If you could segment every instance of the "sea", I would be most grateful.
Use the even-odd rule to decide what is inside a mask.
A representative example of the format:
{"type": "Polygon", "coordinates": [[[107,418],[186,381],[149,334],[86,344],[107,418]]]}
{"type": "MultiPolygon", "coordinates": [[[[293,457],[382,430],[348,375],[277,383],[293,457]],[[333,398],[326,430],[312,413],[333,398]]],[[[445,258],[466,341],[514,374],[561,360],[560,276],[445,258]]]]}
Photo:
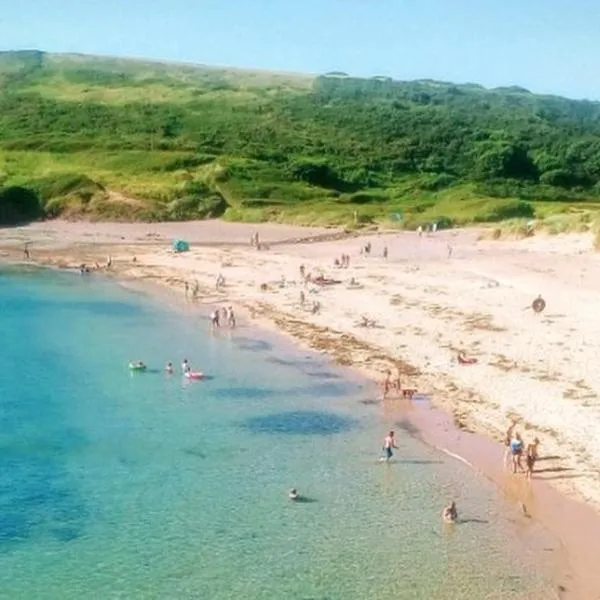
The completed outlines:
{"type": "Polygon", "coordinates": [[[0,278],[0,599],[109,599],[382,600],[545,599],[554,597],[550,575],[540,564],[522,515],[489,481],[459,461],[424,443],[406,423],[390,421],[369,385],[316,355],[254,329],[212,331],[201,311],[167,302],[157,295],[131,290],[101,277],[46,270],[3,267],[0,278]],[[391,427],[397,431],[399,449],[389,465],[380,461],[383,437],[391,427]],[[439,513],[449,500],[456,500],[461,520],[452,526],[442,524],[439,513]],[[207,375],[204,381],[188,381],[178,373],[182,359],[207,375]],[[140,359],[148,365],[146,373],[130,372],[128,363],[140,359]],[[302,501],[289,501],[289,489],[298,488],[302,501]],[[173,376],[163,372],[167,360],[176,366],[173,376]]]}

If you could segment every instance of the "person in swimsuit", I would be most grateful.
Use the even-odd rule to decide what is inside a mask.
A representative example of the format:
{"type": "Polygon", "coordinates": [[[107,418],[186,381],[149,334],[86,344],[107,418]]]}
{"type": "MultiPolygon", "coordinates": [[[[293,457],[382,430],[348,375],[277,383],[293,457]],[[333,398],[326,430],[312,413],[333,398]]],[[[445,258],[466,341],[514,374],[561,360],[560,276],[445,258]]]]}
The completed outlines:
{"type": "Polygon", "coordinates": [[[527,479],[531,479],[536,461],[538,457],[538,452],[539,440],[536,436],[533,443],[528,444],[526,450],[526,475],[527,479]]]}
{"type": "Polygon", "coordinates": [[[213,329],[218,328],[220,325],[220,314],[218,309],[215,309],[211,314],[211,322],[213,329]]]}
{"type": "Polygon", "coordinates": [[[387,463],[392,457],[393,455],[392,449],[398,449],[395,443],[395,436],[394,431],[390,431],[388,435],[385,437],[384,441],[383,450],[385,454],[385,459],[387,463]]]}
{"type": "Polygon", "coordinates": [[[382,399],[386,399],[392,388],[392,386],[391,371],[387,369],[385,377],[382,383],[383,393],[382,399]]]}
{"type": "Polygon", "coordinates": [[[184,359],[181,366],[183,374],[186,374],[191,371],[191,368],[187,359],[184,359]]]}
{"type": "Polygon", "coordinates": [[[300,496],[296,488],[292,488],[294,489],[291,489],[288,495],[288,497],[289,499],[294,501],[298,500],[300,496]]]}
{"type": "Polygon", "coordinates": [[[506,432],[504,442],[505,447],[505,451],[503,459],[503,465],[505,469],[508,464],[508,460],[511,455],[511,450],[510,445],[513,433],[516,426],[516,422],[512,421],[509,427],[506,432]]]}
{"type": "Polygon", "coordinates": [[[457,512],[456,503],[453,501],[443,509],[442,514],[442,519],[446,522],[456,522],[458,516],[457,512]]]}
{"type": "Polygon", "coordinates": [[[230,328],[235,328],[236,326],[236,319],[232,306],[229,306],[227,312],[227,318],[228,324],[230,328]]]}
{"type": "Polygon", "coordinates": [[[521,459],[523,451],[523,442],[521,437],[519,433],[516,433],[510,442],[510,448],[512,456],[513,473],[517,473],[517,468],[523,473],[523,469],[521,459]]]}
{"type": "Polygon", "coordinates": [[[166,373],[169,374],[173,374],[173,367],[172,362],[169,361],[166,365],[165,370],[166,373]]]}

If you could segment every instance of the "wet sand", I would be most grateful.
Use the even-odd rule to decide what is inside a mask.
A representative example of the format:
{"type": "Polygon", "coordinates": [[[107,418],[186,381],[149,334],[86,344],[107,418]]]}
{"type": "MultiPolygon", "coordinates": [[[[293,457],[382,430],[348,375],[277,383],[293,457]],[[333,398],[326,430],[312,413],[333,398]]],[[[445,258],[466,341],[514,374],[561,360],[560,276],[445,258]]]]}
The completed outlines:
{"type": "Polygon", "coordinates": [[[0,249],[6,260],[23,260],[23,241],[31,242],[32,261],[44,265],[75,268],[82,263],[104,265],[109,254],[114,261],[110,272],[125,280],[168,286],[181,301],[185,282],[198,282],[197,308],[207,312],[214,307],[231,304],[254,325],[289,334],[300,343],[331,356],[338,364],[354,367],[372,379],[379,379],[386,368],[399,368],[404,386],[414,387],[428,395],[432,402],[388,400],[382,405],[391,418],[410,421],[430,444],[464,458],[483,474],[495,481],[509,498],[521,504],[561,542],[563,558],[556,597],[589,599],[600,598],[600,581],[596,566],[600,542],[600,479],[598,474],[600,406],[595,392],[600,391],[600,371],[594,367],[600,341],[595,309],[600,291],[600,264],[586,236],[535,238],[517,242],[480,242],[476,231],[440,233],[433,238],[418,239],[413,233],[347,239],[338,231],[235,225],[221,223],[138,225],[44,223],[25,228],[0,231],[0,249]],[[536,434],[542,440],[539,470],[530,485],[520,476],[506,475],[501,466],[504,447],[498,443],[511,417],[515,417],[526,442],[536,434]],[[302,284],[297,273],[301,263],[310,271],[341,280],[341,284],[324,287],[302,284]],[[189,253],[173,255],[168,242],[185,230],[197,241],[189,253]],[[478,356],[479,364],[464,368],[453,361],[458,347],[478,356]],[[539,317],[526,308],[540,292],[548,301],[548,309],[539,317]],[[299,290],[322,305],[315,315],[299,304],[299,290]],[[271,248],[260,252],[248,247],[248,241],[255,230],[271,248]],[[334,269],[333,259],[343,253],[351,254],[350,269],[334,269]],[[377,321],[376,328],[360,328],[356,322],[363,313],[377,321]],[[373,246],[373,257],[360,256],[357,251],[369,240],[373,246]],[[218,272],[226,276],[225,288],[216,291],[214,281],[218,272]],[[348,278],[357,277],[361,288],[348,289],[348,278]],[[388,260],[381,257],[383,245],[388,245],[388,260]]]}

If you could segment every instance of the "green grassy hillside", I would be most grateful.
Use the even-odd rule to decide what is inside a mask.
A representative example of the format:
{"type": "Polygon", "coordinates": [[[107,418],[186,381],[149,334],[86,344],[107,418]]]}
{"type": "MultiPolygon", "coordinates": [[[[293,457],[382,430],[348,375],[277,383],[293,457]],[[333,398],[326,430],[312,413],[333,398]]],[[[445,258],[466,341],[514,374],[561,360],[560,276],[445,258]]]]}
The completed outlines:
{"type": "Polygon", "coordinates": [[[230,219],[342,224],[386,222],[412,226],[436,219],[443,225],[495,221],[593,209],[600,205],[600,104],[532,94],[518,87],[488,90],[476,85],[455,85],[432,81],[398,82],[385,78],[357,79],[338,73],[315,77],[28,51],[0,53],[0,187],[0,221],[38,215],[134,220],[179,219],[223,216],[230,219]],[[40,200],[39,212],[31,204],[32,193],[40,200]]]}

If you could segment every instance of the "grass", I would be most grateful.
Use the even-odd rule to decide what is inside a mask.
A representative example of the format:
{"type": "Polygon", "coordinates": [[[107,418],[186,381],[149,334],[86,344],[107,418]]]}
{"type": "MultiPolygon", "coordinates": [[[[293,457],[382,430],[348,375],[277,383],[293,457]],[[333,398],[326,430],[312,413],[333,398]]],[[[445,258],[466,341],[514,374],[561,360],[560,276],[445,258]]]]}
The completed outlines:
{"type": "MultiPolygon", "coordinates": [[[[484,184],[473,175],[476,165],[463,166],[478,153],[479,137],[496,138],[510,125],[518,138],[521,120],[505,109],[501,95],[465,85],[459,95],[450,84],[414,82],[398,87],[396,101],[378,95],[378,84],[365,94],[365,81],[351,82],[350,101],[343,89],[317,101],[315,76],[309,76],[70,54],[58,55],[24,52],[0,54],[0,187],[20,186],[37,191],[47,215],[128,220],[196,218],[219,213],[224,219],[251,222],[270,221],[312,225],[406,228],[437,222],[439,227],[500,223],[489,236],[526,235],[529,220],[550,233],[594,230],[600,199],[580,188],[563,199],[561,190],[509,180],[484,184]],[[476,141],[467,138],[455,147],[442,146],[465,129],[463,111],[466,106],[479,122],[476,141]],[[416,147],[425,132],[432,141],[429,146],[416,147]],[[468,148],[461,160],[453,164],[459,146],[468,148]],[[487,102],[484,112],[477,114],[477,102],[487,102]],[[423,94],[438,101],[423,105],[423,94]],[[486,121],[490,112],[500,121],[486,121]],[[392,124],[397,130],[393,136],[387,133],[392,124]],[[436,160],[450,164],[441,170],[436,160]]],[[[529,96],[518,97],[520,102],[530,102],[529,96]]]]}

